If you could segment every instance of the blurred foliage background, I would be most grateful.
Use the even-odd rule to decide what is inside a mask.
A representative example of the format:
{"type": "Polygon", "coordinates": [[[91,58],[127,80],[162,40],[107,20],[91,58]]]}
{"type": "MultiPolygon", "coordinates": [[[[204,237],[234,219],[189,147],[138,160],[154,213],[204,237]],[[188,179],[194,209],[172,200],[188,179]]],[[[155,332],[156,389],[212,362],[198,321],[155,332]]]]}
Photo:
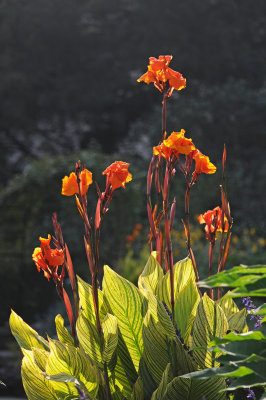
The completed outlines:
{"type": "MultiPolygon", "coordinates": [[[[153,87],[137,83],[136,79],[145,72],[149,56],[171,53],[174,57],[170,67],[181,72],[187,79],[187,88],[169,98],[167,112],[167,131],[185,129],[200,150],[219,167],[215,176],[201,176],[192,193],[191,214],[197,215],[219,204],[220,164],[224,142],[227,146],[228,158],[227,168],[229,198],[234,219],[234,235],[228,265],[243,263],[265,263],[265,194],[265,174],[266,79],[265,74],[266,44],[266,1],[257,0],[255,4],[249,0],[164,0],[134,0],[6,0],[2,0],[0,6],[0,105],[0,165],[1,169],[0,196],[0,286],[1,299],[0,320],[2,336],[6,335],[7,320],[12,306],[28,323],[54,317],[54,309],[49,313],[56,295],[54,288],[37,271],[31,260],[32,249],[38,245],[38,237],[52,233],[51,214],[56,211],[72,256],[76,272],[88,281],[89,275],[82,243],[83,227],[72,198],[65,198],[60,195],[62,178],[73,170],[76,160],[83,161],[103,188],[105,183],[101,173],[112,161],[119,159],[130,162],[134,180],[125,189],[117,191],[103,225],[101,248],[101,263],[107,263],[134,280],[143,266],[147,251],[143,244],[147,239],[147,222],[145,208],[145,178],[153,147],[160,140],[161,120],[161,95],[153,87]],[[134,244],[127,240],[137,222],[144,226],[134,244]]],[[[186,256],[180,220],[183,216],[184,184],[182,177],[177,174],[173,190],[177,200],[177,215],[175,225],[175,258],[186,256]]],[[[195,250],[203,276],[207,268],[207,250],[202,231],[195,222],[195,250]]],[[[90,187],[88,203],[93,216],[95,208],[95,190],[90,187]]]]}

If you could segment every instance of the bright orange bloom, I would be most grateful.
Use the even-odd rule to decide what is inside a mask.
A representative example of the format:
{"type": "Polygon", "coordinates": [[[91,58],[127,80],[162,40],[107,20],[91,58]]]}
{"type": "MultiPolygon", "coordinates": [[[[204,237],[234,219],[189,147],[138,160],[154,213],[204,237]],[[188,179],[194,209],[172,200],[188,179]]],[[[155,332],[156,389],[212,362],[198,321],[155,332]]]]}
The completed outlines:
{"type": "Polygon", "coordinates": [[[177,154],[184,154],[186,155],[190,153],[194,150],[196,149],[192,141],[192,139],[189,139],[184,136],[186,131],[182,128],[180,132],[172,132],[170,136],[165,140],[163,142],[165,146],[171,149],[177,154]]]}
{"type": "Polygon", "coordinates": [[[193,157],[195,161],[195,169],[194,174],[198,175],[202,173],[208,174],[212,174],[216,172],[216,166],[210,162],[209,157],[203,155],[198,149],[193,156],[193,157]]]}
{"type": "Polygon", "coordinates": [[[168,88],[167,97],[170,97],[174,89],[176,90],[180,90],[186,87],[186,80],[180,73],[169,68],[169,65],[172,59],[172,55],[168,55],[164,56],[160,56],[157,60],[155,57],[150,57],[149,60],[148,71],[140,77],[137,81],[139,82],[143,81],[148,84],[153,82],[155,87],[161,92],[165,92],[163,91],[168,88]],[[165,86],[167,81],[169,84],[169,88],[165,86]]]}
{"type": "Polygon", "coordinates": [[[192,141],[192,139],[189,139],[184,136],[185,132],[186,131],[182,129],[180,132],[172,132],[170,136],[166,139],[159,145],[153,148],[153,151],[154,155],[160,155],[166,159],[168,161],[172,155],[179,156],[179,154],[183,154],[187,155],[196,149],[192,141]]]}
{"type": "Polygon", "coordinates": [[[153,154],[156,155],[160,155],[168,161],[173,153],[173,150],[165,145],[164,142],[159,145],[153,148],[153,154]]]}
{"type": "MultiPolygon", "coordinates": [[[[66,176],[62,179],[62,195],[71,196],[75,194],[79,194],[79,188],[78,186],[76,173],[72,172],[69,176],[70,177],[66,176]]],[[[83,169],[80,174],[80,180],[81,194],[82,196],[86,195],[89,186],[91,185],[92,181],[92,173],[86,169],[83,169]]]]}
{"type": "MultiPolygon", "coordinates": [[[[215,233],[218,232],[222,232],[223,228],[222,223],[222,209],[219,207],[217,207],[212,210],[209,210],[203,214],[200,215],[198,219],[200,224],[206,223],[205,228],[206,236],[207,240],[210,240],[215,239],[215,233]]],[[[224,232],[228,232],[229,225],[228,221],[225,215],[224,216],[224,232]]]]}
{"type": "Polygon", "coordinates": [[[52,273],[52,272],[56,272],[58,266],[63,264],[65,257],[63,250],[53,249],[50,248],[51,235],[48,235],[48,239],[39,237],[41,243],[41,247],[35,248],[33,253],[32,258],[35,263],[38,270],[39,271],[42,269],[46,278],[49,279],[52,273]]]}
{"type": "Polygon", "coordinates": [[[111,184],[112,188],[112,192],[113,191],[118,188],[121,187],[125,188],[125,183],[126,183],[132,180],[132,175],[128,171],[129,163],[124,162],[120,161],[116,161],[113,163],[102,172],[103,175],[107,175],[107,181],[106,185],[107,185],[111,184]]]}

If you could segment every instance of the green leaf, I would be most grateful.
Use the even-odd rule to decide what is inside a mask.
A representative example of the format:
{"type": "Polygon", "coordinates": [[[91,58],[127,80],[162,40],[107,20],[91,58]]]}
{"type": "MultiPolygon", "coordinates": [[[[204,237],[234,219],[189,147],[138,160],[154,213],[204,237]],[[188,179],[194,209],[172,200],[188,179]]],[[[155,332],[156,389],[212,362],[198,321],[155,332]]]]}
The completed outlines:
{"type": "Polygon", "coordinates": [[[31,400],[49,400],[53,399],[58,400],[58,398],[52,384],[46,380],[42,372],[34,362],[33,353],[28,350],[24,350],[24,356],[22,361],[21,376],[22,376],[23,386],[28,399],[31,400]]]}
{"type": "MultiPolygon", "coordinates": [[[[187,285],[190,280],[195,280],[195,276],[192,263],[189,258],[185,258],[174,265],[174,298],[176,303],[178,294],[182,291],[183,288],[187,285]]],[[[155,291],[157,296],[160,300],[165,302],[169,308],[171,308],[170,293],[171,293],[170,288],[170,274],[168,270],[167,272],[160,281],[159,281],[155,291]]]]}
{"type": "MultiPolygon", "coordinates": [[[[51,376],[65,374],[77,379],[84,388],[86,388],[86,392],[92,396],[96,396],[99,387],[98,380],[95,369],[89,360],[79,348],[53,340],[49,340],[51,351],[47,362],[46,373],[51,378],[51,376]]],[[[58,378],[56,384],[62,393],[69,394],[77,394],[77,391],[73,382],[68,381],[68,383],[59,383],[58,378]]]]}
{"type": "Polygon", "coordinates": [[[153,392],[151,399],[152,400],[161,400],[166,396],[167,392],[167,385],[169,382],[169,381],[173,379],[173,377],[171,371],[170,364],[171,363],[167,364],[166,368],[162,376],[162,378],[160,384],[157,389],[153,392]]]}
{"type": "Polygon", "coordinates": [[[259,341],[261,340],[266,341],[266,338],[261,331],[250,331],[246,333],[239,333],[231,332],[223,336],[214,338],[209,344],[209,347],[227,343],[229,342],[248,341],[246,340],[255,341],[259,341]]]}
{"type": "Polygon", "coordinates": [[[223,297],[216,302],[216,304],[220,306],[223,310],[227,318],[227,319],[239,311],[239,310],[236,304],[231,297],[228,297],[229,294],[233,292],[228,291],[223,297]]]}
{"type": "Polygon", "coordinates": [[[29,325],[25,323],[21,317],[19,317],[12,309],[9,321],[10,327],[13,335],[17,341],[23,352],[26,350],[30,350],[34,347],[46,350],[49,350],[49,346],[47,341],[43,338],[33,329],[29,325]]]}
{"type": "Polygon", "coordinates": [[[131,396],[131,400],[144,400],[144,398],[143,383],[140,377],[138,377],[138,378],[135,384],[134,383],[133,391],[131,396]]]}
{"type": "MultiPolygon", "coordinates": [[[[91,285],[87,283],[78,276],[77,275],[78,289],[79,295],[80,307],[84,313],[85,317],[95,324],[96,326],[96,320],[94,306],[92,291],[92,287],[91,285]]],[[[109,312],[110,312],[102,291],[98,288],[98,295],[99,313],[100,321],[102,321],[105,317],[108,311],[109,312]]]]}
{"type": "MultiPolygon", "coordinates": [[[[172,323],[161,302],[150,292],[147,295],[149,302],[149,307],[146,315],[144,319],[143,330],[143,340],[144,346],[143,359],[148,370],[154,381],[159,385],[161,381],[164,372],[168,363],[170,363],[174,371],[179,371],[180,374],[197,369],[196,365],[177,337],[172,323]]],[[[144,384],[145,386],[145,381],[142,377],[144,384]]]]}
{"type": "Polygon", "coordinates": [[[101,351],[101,345],[100,341],[99,334],[96,327],[93,322],[86,318],[83,312],[84,311],[80,311],[76,326],[77,335],[81,348],[86,352],[92,362],[93,361],[101,370],[103,367],[101,351]]]}
{"type": "Polygon", "coordinates": [[[158,283],[158,281],[162,279],[164,274],[162,268],[156,259],[156,252],[152,252],[144,269],[142,273],[139,277],[138,284],[138,286],[140,290],[144,295],[147,290],[152,292],[154,294],[158,283]]]}
{"type": "Polygon", "coordinates": [[[216,378],[216,377],[204,380],[194,380],[177,377],[172,380],[167,386],[167,391],[165,397],[161,400],[200,400],[204,398],[207,400],[226,400],[226,393],[220,393],[220,391],[225,389],[225,380],[221,378],[216,378]]]}
{"type": "MultiPolygon", "coordinates": [[[[197,312],[193,327],[192,342],[193,347],[203,347],[207,349],[196,350],[192,351],[196,360],[202,368],[208,367],[210,368],[218,365],[218,363],[212,360],[212,352],[208,351],[207,348],[210,347],[210,344],[214,337],[224,337],[229,327],[226,317],[222,308],[209,298],[205,292],[198,306],[197,312]]],[[[216,358],[218,355],[216,353],[216,358]]]]}
{"type": "Polygon", "coordinates": [[[104,268],[103,291],[112,310],[118,321],[118,325],[123,338],[136,369],[138,372],[140,358],[143,351],[142,331],[143,319],[143,315],[145,315],[146,309],[146,299],[135,286],[124,278],[120,276],[106,265],[104,268]]]}
{"type": "Polygon", "coordinates": [[[103,348],[102,359],[103,363],[105,363],[109,364],[111,361],[113,356],[117,349],[118,341],[118,327],[117,318],[111,314],[107,314],[104,320],[103,319],[102,327],[104,339],[104,344],[103,348]]]}
{"type": "Polygon", "coordinates": [[[42,349],[34,348],[32,348],[33,355],[33,359],[37,366],[45,373],[47,361],[49,356],[49,352],[42,349]]]}
{"type": "Polygon", "coordinates": [[[236,331],[240,333],[242,332],[246,332],[248,331],[248,327],[246,321],[247,312],[245,308],[240,311],[232,315],[228,318],[229,329],[233,331],[236,331]]]}
{"type": "Polygon", "coordinates": [[[179,293],[175,305],[175,321],[177,326],[180,331],[186,345],[188,342],[192,327],[196,314],[197,308],[200,300],[200,296],[194,278],[190,279],[183,289],[179,293]]]}
{"type": "Polygon", "coordinates": [[[63,317],[59,314],[58,314],[55,319],[56,328],[58,339],[63,343],[74,345],[74,341],[72,337],[64,325],[64,321],[63,317]]]}

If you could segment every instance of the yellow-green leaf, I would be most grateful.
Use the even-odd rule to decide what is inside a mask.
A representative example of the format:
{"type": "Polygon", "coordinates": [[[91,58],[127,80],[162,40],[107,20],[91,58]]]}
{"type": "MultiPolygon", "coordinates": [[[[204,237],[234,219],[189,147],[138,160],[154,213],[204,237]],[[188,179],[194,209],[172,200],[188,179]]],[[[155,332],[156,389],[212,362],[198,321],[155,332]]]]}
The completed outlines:
{"type": "Polygon", "coordinates": [[[156,252],[152,252],[144,269],[142,273],[139,277],[138,284],[140,290],[144,295],[147,290],[153,292],[151,293],[155,293],[155,290],[159,281],[163,278],[163,272],[162,268],[156,259],[156,252]]]}
{"type": "Polygon", "coordinates": [[[227,296],[230,292],[229,290],[221,299],[217,300],[216,304],[218,304],[223,310],[227,318],[227,319],[239,311],[239,310],[236,304],[232,298],[227,296]]]}
{"type": "Polygon", "coordinates": [[[248,331],[248,327],[246,321],[246,319],[247,313],[245,308],[240,311],[236,313],[231,315],[228,319],[229,329],[233,331],[237,331],[239,333],[247,332],[248,331]]]}
{"type": "Polygon", "coordinates": [[[58,314],[55,319],[56,328],[58,339],[63,343],[74,345],[74,341],[72,337],[65,326],[64,325],[64,321],[63,317],[59,314],[58,314]]]}
{"type": "MultiPolygon", "coordinates": [[[[223,337],[226,333],[229,328],[226,316],[222,308],[209,298],[206,292],[200,301],[198,306],[197,311],[196,317],[194,321],[193,327],[192,340],[193,347],[203,347],[207,348],[214,337],[223,337]]],[[[219,366],[218,362],[213,361],[213,353],[205,349],[200,350],[194,350],[193,353],[196,360],[201,368],[209,368],[219,366]]],[[[220,353],[216,353],[216,357],[218,357],[220,353]]]]}
{"type": "Polygon", "coordinates": [[[25,323],[21,317],[19,317],[12,309],[9,321],[10,327],[13,335],[17,341],[23,352],[25,350],[30,350],[34,347],[46,350],[49,350],[49,346],[47,341],[42,337],[33,329],[29,325],[25,323]]]}
{"type": "Polygon", "coordinates": [[[51,383],[46,380],[40,368],[35,364],[34,359],[33,353],[30,351],[24,350],[24,356],[22,362],[21,374],[23,383],[23,386],[28,399],[29,400],[58,400],[56,393],[51,383]]]}
{"type": "MultiPolygon", "coordinates": [[[[87,283],[78,276],[77,276],[79,299],[79,301],[80,307],[84,313],[87,319],[91,321],[95,324],[96,320],[94,306],[92,291],[92,287],[91,285],[87,283]]],[[[109,311],[110,311],[107,304],[102,291],[98,288],[98,298],[99,314],[100,320],[101,322],[109,311]]]]}
{"type": "Polygon", "coordinates": [[[117,273],[107,266],[105,266],[104,269],[103,288],[103,292],[112,310],[112,312],[116,317],[118,321],[118,325],[127,348],[136,369],[138,372],[140,358],[143,351],[142,331],[143,319],[143,315],[145,315],[146,303],[146,299],[132,283],[117,274],[117,273]]]}
{"type": "Polygon", "coordinates": [[[77,334],[80,345],[84,351],[88,354],[89,358],[100,368],[103,368],[100,339],[99,334],[95,325],[88,319],[84,315],[83,311],[81,311],[78,318],[76,326],[77,334]]]}
{"type": "Polygon", "coordinates": [[[110,363],[113,356],[116,351],[118,342],[118,327],[117,318],[111,314],[107,314],[104,320],[103,319],[102,327],[104,339],[104,344],[103,348],[102,359],[103,363],[107,363],[108,364],[110,363]]]}
{"type": "MultiPolygon", "coordinates": [[[[189,258],[185,258],[174,265],[174,298],[176,303],[178,295],[183,288],[187,285],[190,280],[195,280],[195,276],[192,262],[189,258]]],[[[169,308],[171,308],[170,293],[171,293],[170,288],[170,275],[169,270],[164,276],[158,283],[155,293],[160,300],[165,302],[169,308]]]]}
{"type": "MultiPolygon", "coordinates": [[[[53,340],[50,340],[50,345],[51,351],[47,362],[46,373],[51,380],[53,376],[65,374],[75,378],[85,387],[87,392],[93,396],[97,394],[99,385],[95,369],[89,360],[79,348],[53,340]]],[[[66,383],[56,382],[56,384],[62,393],[69,394],[77,394],[77,390],[73,381],[66,383]]]]}
{"type": "Polygon", "coordinates": [[[167,393],[167,385],[172,378],[173,380],[173,377],[171,373],[170,364],[171,363],[167,364],[166,368],[162,376],[162,378],[160,384],[157,389],[156,389],[152,395],[151,400],[162,400],[165,396],[167,393]]]}
{"type": "Polygon", "coordinates": [[[200,300],[200,296],[195,282],[194,278],[188,281],[188,282],[179,293],[175,305],[175,322],[177,326],[181,333],[182,338],[187,345],[191,331],[193,323],[195,318],[198,305],[200,300]]]}

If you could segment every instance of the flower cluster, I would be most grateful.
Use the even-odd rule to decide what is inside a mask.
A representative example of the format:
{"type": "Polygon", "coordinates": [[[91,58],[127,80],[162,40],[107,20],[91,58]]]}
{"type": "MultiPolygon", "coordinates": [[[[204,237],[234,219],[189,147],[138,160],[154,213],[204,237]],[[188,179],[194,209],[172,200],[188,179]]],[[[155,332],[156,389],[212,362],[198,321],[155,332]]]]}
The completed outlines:
{"type": "Polygon", "coordinates": [[[92,183],[92,173],[86,169],[83,169],[79,175],[79,178],[76,173],[72,172],[69,176],[65,176],[62,180],[62,195],[69,196],[71,196],[75,194],[79,194],[83,196],[85,196],[87,192],[89,187],[92,183]]]}
{"type": "Polygon", "coordinates": [[[168,138],[163,140],[163,142],[157,146],[153,148],[153,154],[163,157],[170,165],[171,161],[173,165],[178,159],[180,155],[186,155],[186,166],[183,172],[188,173],[191,167],[191,164],[194,159],[195,163],[195,170],[193,174],[193,178],[194,182],[201,173],[212,174],[216,172],[216,168],[214,164],[211,163],[209,158],[201,153],[195,146],[191,139],[185,137],[185,130],[183,129],[179,132],[172,132],[168,138]]]}
{"type": "Polygon", "coordinates": [[[139,82],[143,81],[148,84],[153,83],[156,88],[167,97],[171,96],[174,89],[176,90],[180,90],[186,87],[186,79],[182,75],[182,74],[169,68],[169,65],[173,57],[170,54],[165,56],[159,56],[159,58],[151,57],[149,59],[148,71],[140,77],[137,81],[139,82]]]}
{"type": "Polygon", "coordinates": [[[132,174],[128,172],[129,163],[124,162],[120,161],[116,161],[113,163],[108,167],[106,169],[102,174],[107,176],[106,186],[107,188],[110,184],[111,186],[111,190],[113,191],[118,188],[122,187],[125,188],[125,184],[131,181],[132,179],[132,174]]]}

